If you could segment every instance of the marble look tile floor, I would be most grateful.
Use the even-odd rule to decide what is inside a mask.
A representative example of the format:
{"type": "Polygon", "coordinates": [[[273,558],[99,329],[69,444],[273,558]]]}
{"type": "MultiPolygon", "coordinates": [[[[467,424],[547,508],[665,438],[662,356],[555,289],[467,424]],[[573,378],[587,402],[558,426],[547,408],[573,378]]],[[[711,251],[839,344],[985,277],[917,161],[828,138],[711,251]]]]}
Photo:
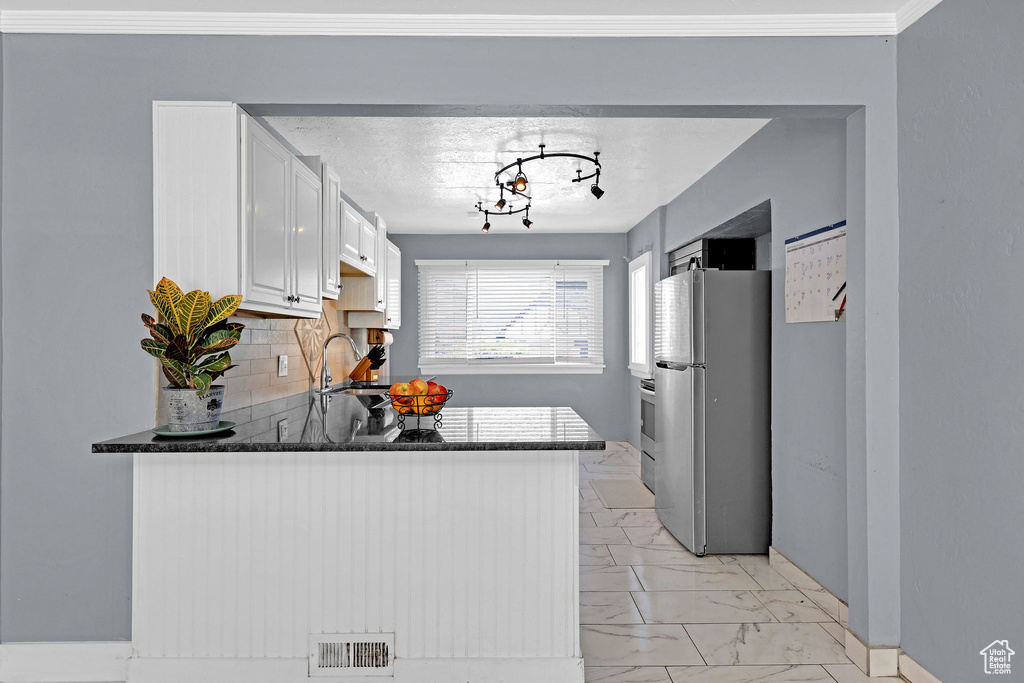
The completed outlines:
{"type": "Polygon", "coordinates": [[[843,628],[838,624],[838,608],[797,570],[787,568],[785,576],[770,566],[766,555],[693,556],[661,525],[654,510],[606,510],[589,483],[597,479],[640,478],[636,451],[611,441],[606,451],[580,455],[580,605],[581,639],[587,683],[883,683],[901,679],[867,678],[845,656],[843,628]]]}

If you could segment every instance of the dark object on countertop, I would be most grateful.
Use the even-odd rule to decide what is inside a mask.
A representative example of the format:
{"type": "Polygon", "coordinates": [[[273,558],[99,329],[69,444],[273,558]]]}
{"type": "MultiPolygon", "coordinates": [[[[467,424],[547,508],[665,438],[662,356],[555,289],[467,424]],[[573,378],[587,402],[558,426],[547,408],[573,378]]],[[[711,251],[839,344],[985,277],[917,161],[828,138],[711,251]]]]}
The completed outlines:
{"type": "Polygon", "coordinates": [[[394,443],[444,443],[445,441],[442,435],[434,429],[411,429],[401,431],[394,441],[394,443]]]}
{"type": "Polygon", "coordinates": [[[368,352],[367,356],[371,361],[370,369],[372,370],[381,368],[386,361],[385,346],[382,344],[375,344],[368,352]]]}
{"type": "Polygon", "coordinates": [[[385,359],[384,346],[377,344],[370,348],[366,356],[359,361],[356,366],[350,374],[349,378],[354,381],[368,381],[372,379],[371,374],[372,370],[377,369],[383,365],[385,359]]]}

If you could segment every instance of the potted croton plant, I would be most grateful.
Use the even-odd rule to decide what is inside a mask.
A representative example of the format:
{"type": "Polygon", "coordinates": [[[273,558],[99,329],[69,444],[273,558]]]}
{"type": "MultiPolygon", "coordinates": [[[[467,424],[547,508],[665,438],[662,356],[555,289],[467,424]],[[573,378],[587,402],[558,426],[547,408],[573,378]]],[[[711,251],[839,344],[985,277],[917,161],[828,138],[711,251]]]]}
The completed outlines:
{"type": "Polygon", "coordinates": [[[211,384],[233,366],[227,350],[239,342],[243,324],[227,323],[227,318],[236,311],[241,301],[241,296],[231,295],[212,301],[209,292],[197,290],[185,293],[172,281],[164,276],[154,290],[149,290],[150,300],[164,321],[159,323],[151,315],[143,314],[142,321],[150,332],[150,337],[141,341],[142,348],[161,362],[163,373],[170,384],[162,389],[167,410],[168,431],[189,432],[218,428],[225,387],[211,384]]]}

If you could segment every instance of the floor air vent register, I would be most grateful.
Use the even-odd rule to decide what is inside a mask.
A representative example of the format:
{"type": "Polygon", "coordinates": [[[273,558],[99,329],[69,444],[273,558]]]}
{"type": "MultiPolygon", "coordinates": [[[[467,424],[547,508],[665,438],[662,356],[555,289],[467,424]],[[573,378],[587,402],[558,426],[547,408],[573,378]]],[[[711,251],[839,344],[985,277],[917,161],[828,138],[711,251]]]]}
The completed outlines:
{"type": "Polygon", "coordinates": [[[315,634],[310,637],[309,672],[310,676],[340,676],[393,675],[394,647],[394,634],[315,634]]]}

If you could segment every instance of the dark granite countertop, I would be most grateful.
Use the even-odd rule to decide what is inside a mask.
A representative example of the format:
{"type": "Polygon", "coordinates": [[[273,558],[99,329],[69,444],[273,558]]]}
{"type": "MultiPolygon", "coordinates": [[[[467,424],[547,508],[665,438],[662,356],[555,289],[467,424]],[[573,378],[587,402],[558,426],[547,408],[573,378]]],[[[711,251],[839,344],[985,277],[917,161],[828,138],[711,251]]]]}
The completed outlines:
{"type": "Polygon", "coordinates": [[[443,420],[435,431],[432,417],[421,418],[423,429],[415,430],[415,418],[406,418],[406,429],[399,428],[398,416],[392,408],[370,408],[373,399],[341,394],[332,395],[325,409],[322,398],[310,392],[222,414],[222,419],[238,423],[232,430],[216,435],[200,437],[160,437],[149,430],[91,445],[93,453],[255,452],[435,450],[603,450],[606,442],[569,407],[470,407],[446,406],[441,414],[443,420]],[[287,420],[288,437],[278,441],[278,423],[287,420]]]}

